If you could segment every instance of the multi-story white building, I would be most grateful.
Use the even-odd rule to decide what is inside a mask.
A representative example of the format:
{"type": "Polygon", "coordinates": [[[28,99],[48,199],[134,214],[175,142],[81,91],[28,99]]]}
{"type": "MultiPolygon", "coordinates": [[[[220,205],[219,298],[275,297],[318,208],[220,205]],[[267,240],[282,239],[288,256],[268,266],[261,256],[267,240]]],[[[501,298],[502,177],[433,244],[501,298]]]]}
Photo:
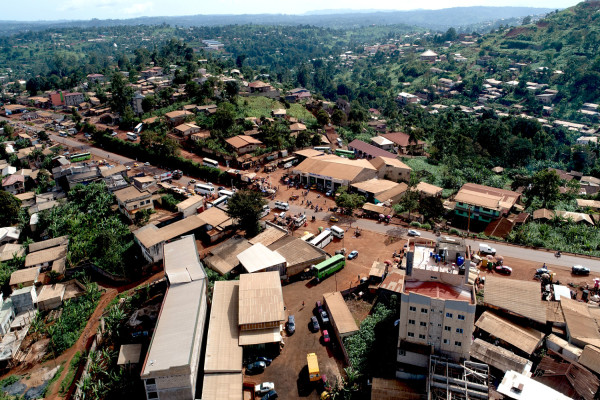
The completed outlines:
{"type": "Polygon", "coordinates": [[[400,299],[400,311],[399,334],[397,359],[398,363],[397,378],[413,378],[426,375],[430,355],[438,354],[456,361],[468,359],[474,327],[476,306],[474,289],[468,282],[468,267],[466,275],[461,275],[459,267],[452,266],[457,260],[436,261],[434,248],[420,243],[411,241],[406,259],[407,273],[400,299]]]}

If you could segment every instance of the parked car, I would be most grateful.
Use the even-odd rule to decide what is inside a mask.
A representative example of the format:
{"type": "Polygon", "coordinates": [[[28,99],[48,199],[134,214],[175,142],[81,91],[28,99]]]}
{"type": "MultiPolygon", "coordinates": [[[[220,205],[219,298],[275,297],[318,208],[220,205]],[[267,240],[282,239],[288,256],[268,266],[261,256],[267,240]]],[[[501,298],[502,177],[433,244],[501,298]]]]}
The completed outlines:
{"type": "Polygon", "coordinates": [[[543,274],[549,274],[552,272],[545,267],[543,267],[541,268],[536,269],[536,271],[534,275],[534,279],[540,279],[543,274]]]}
{"type": "Polygon", "coordinates": [[[261,399],[262,400],[270,400],[277,399],[278,397],[278,395],[276,391],[275,390],[271,390],[265,394],[261,399]]]}
{"type": "Polygon", "coordinates": [[[286,326],[287,333],[290,335],[294,333],[295,331],[295,317],[294,315],[290,315],[289,317],[288,315],[288,320],[286,326]]]}
{"type": "Polygon", "coordinates": [[[263,362],[268,366],[272,363],[272,359],[262,356],[258,356],[260,357],[256,357],[256,362],[263,362]]]}
{"type": "Polygon", "coordinates": [[[126,166],[126,170],[128,171],[132,169],[131,168],[130,166],[126,166]]]}
{"type": "Polygon", "coordinates": [[[407,234],[409,235],[407,236],[420,237],[421,235],[422,234],[418,231],[413,229],[409,229],[407,234]]]}
{"type": "Polygon", "coordinates": [[[246,373],[251,375],[256,374],[262,373],[266,367],[266,363],[262,361],[256,361],[256,362],[249,364],[246,369],[246,373]]]}
{"type": "Polygon", "coordinates": [[[274,386],[275,386],[273,382],[264,382],[258,385],[255,385],[255,390],[256,394],[264,394],[272,390],[274,390],[274,386]]]}
{"type": "Polygon", "coordinates": [[[146,162],[145,161],[144,166],[150,166],[151,165],[150,162],[146,162]]]}
{"type": "Polygon", "coordinates": [[[572,274],[577,275],[587,275],[590,273],[590,269],[581,265],[574,265],[572,268],[572,274]]]}
{"type": "Polygon", "coordinates": [[[197,181],[195,179],[191,179],[189,182],[189,184],[195,184],[197,181]]]}
{"type": "Polygon", "coordinates": [[[330,222],[338,222],[339,220],[338,218],[334,216],[330,216],[330,222]]]}
{"type": "Polygon", "coordinates": [[[509,275],[512,273],[512,268],[508,266],[502,265],[498,265],[494,268],[496,272],[504,274],[509,275]]]}
{"type": "Polygon", "coordinates": [[[320,317],[323,324],[324,325],[328,324],[330,321],[328,317],[328,315],[326,311],[322,310],[320,313],[320,317]]]}
{"type": "Polygon", "coordinates": [[[328,197],[331,197],[333,193],[332,191],[327,191],[325,195],[328,197]]]}
{"type": "Polygon", "coordinates": [[[118,133],[114,131],[111,133],[112,138],[113,137],[114,137],[118,135],[118,133]]]}
{"type": "Polygon", "coordinates": [[[314,316],[312,316],[311,319],[311,329],[315,332],[319,331],[320,329],[320,327],[317,318],[314,316]]]}
{"type": "Polygon", "coordinates": [[[486,244],[482,243],[480,243],[479,246],[479,250],[481,254],[486,254],[495,255],[496,253],[496,249],[486,244]]]}
{"type": "Polygon", "coordinates": [[[358,257],[358,251],[354,250],[353,251],[349,253],[348,258],[347,256],[348,260],[356,259],[354,258],[358,257]]]}
{"type": "Polygon", "coordinates": [[[330,338],[329,334],[327,330],[323,330],[322,334],[324,343],[328,343],[330,342],[330,338]]]}

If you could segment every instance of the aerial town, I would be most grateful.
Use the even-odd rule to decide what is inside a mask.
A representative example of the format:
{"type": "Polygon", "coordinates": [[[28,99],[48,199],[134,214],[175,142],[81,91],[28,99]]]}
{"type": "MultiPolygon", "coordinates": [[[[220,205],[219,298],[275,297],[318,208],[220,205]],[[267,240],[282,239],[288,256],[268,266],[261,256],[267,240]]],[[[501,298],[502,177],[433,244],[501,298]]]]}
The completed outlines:
{"type": "Polygon", "coordinates": [[[158,399],[162,400],[347,399],[599,399],[600,392],[600,96],[597,52],[600,47],[599,2],[587,1],[569,8],[466,26],[471,30],[437,29],[396,25],[326,30],[317,26],[240,26],[196,27],[153,25],[64,27],[10,32],[0,23],[0,384],[0,399],[158,399]],[[316,49],[309,43],[321,40],[329,45],[316,49]]]}

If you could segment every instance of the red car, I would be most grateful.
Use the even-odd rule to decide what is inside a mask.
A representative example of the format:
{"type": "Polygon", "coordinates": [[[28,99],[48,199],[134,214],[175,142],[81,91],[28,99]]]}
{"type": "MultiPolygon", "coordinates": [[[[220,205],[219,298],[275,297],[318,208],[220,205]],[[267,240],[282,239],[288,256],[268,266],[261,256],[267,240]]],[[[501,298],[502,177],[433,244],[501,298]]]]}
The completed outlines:
{"type": "Polygon", "coordinates": [[[508,266],[502,265],[498,265],[494,268],[496,272],[503,274],[510,275],[512,272],[512,268],[508,266]]]}
{"type": "Polygon", "coordinates": [[[330,337],[327,330],[323,330],[322,332],[323,338],[324,343],[329,343],[330,341],[330,337]]]}

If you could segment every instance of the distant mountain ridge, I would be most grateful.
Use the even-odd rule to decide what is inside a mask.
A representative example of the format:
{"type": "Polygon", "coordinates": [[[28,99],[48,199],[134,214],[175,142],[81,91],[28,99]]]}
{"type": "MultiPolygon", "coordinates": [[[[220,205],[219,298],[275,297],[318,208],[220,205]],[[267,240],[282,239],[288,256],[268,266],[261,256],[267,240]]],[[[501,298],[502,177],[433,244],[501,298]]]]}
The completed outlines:
{"type": "Polygon", "coordinates": [[[554,10],[546,8],[524,7],[498,7],[476,6],[474,7],[458,7],[435,10],[383,11],[368,11],[348,10],[348,12],[334,12],[337,10],[322,10],[300,15],[276,14],[207,15],[201,15],[165,17],[141,17],[129,19],[115,19],[101,20],[97,19],[74,21],[34,21],[30,22],[12,21],[0,21],[0,34],[8,34],[32,30],[39,30],[53,28],[81,27],[85,28],[94,27],[132,25],[156,25],[164,23],[183,27],[204,25],[205,26],[255,24],[258,25],[309,25],[334,28],[349,28],[373,25],[389,25],[398,24],[422,27],[427,29],[444,30],[453,27],[457,28],[487,22],[524,17],[528,15],[538,15],[545,14],[554,10]]]}

